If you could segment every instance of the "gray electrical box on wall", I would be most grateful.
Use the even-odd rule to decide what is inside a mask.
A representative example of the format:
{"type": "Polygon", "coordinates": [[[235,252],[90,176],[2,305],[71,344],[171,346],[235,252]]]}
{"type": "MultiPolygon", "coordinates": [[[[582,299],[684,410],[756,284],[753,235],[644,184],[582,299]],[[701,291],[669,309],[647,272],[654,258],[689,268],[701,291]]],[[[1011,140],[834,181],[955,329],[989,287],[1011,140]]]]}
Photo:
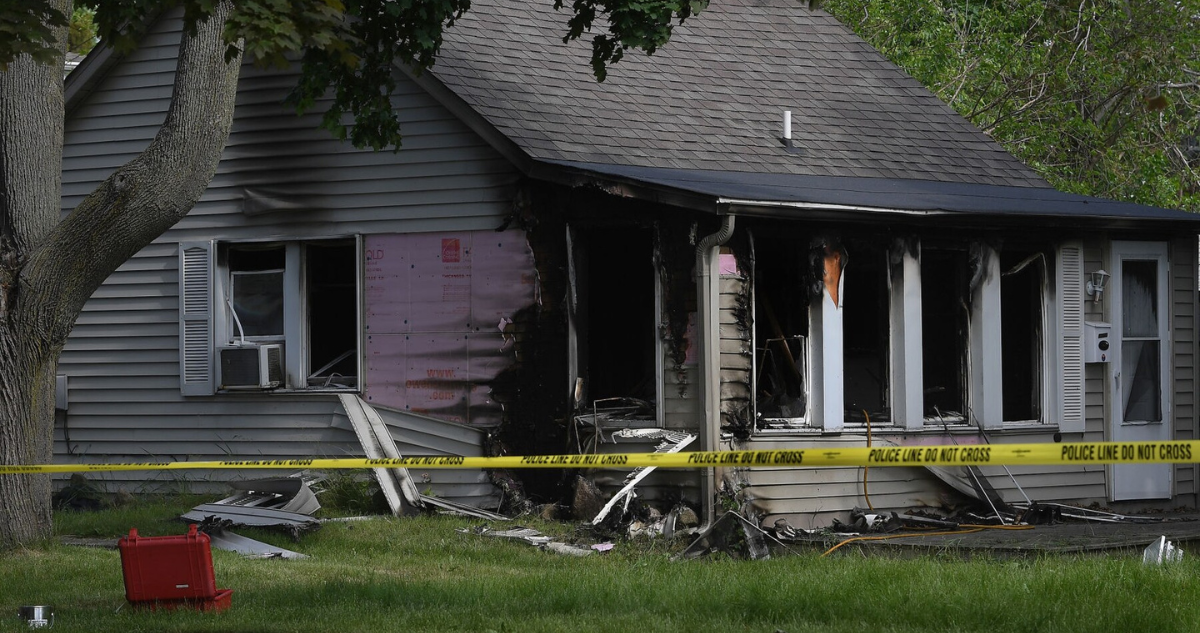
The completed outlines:
{"type": "Polygon", "coordinates": [[[1099,322],[1085,322],[1084,341],[1084,363],[1107,363],[1112,354],[1111,324],[1099,322]]]}

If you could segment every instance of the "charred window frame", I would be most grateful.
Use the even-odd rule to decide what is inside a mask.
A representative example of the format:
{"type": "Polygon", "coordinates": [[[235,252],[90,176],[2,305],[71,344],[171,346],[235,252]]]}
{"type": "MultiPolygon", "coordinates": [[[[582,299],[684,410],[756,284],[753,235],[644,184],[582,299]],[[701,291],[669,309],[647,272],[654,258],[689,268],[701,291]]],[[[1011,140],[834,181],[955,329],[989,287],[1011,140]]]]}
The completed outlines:
{"type": "Polygon", "coordinates": [[[968,252],[964,249],[924,245],[921,252],[920,269],[921,282],[922,410],[927,424],[957,423],[967,419],[969,381],[968,352],[970,341],[968,252]]]}
{"type": "Polygon", "coordinates": [[[809,257],[805,248],[798,248],[796,244],[807,244],[806,237],[753,234],[754,255],[753,288],[754,393],[757,429],[807,426],[809,422],[809,348],[811,288],[812,282],[809,257]]]}
{"type": "Polygon", "coordinates": [[[665,347],[658,325],[663,315],[663,285],[660,273],[660,257],[655,239],[656,229],[650,226],[592,225],[566,226],[569,287],[568,310],[568,352],[574,404],[582,413],[575,419],[590,424],[636,425],[663,424],[663,384],[665,347]]]}
{"type": "Polygon", "coordinates": [[[882,241],[852,240],[846,243],[847,261],[843,276],[841,301],[843,325],[843,395],[846,423],[890,423],[890,362],[891,334],[889,272],[889,246],[882,241]]]}
{"type": "Polygon", "coordinates": [[[1000,254],[1001,282],[1001,328],[1003,380],[1002,395],[1004,424],[1046,423],[1048,367],[1046,362],[1050,321],[1048,256],[1041,250],[1015,248],[1003,250],[1000,254]]]}
{"type": "Polygon", "coordinates": [[[994,429],[1006,426],[1046,422],[1050,382],[1048,358],[1049,337],[1054,330],[1050,315],[1054,314],[1047,251],[1027,247],[1001,248],[979,240],[965,246],[931,243],[922,248],[920,260],[921,306],[921,407],[925,425],[968,424],[994,429]]]}
{"type": "Polygon", "coordinates": [[[890,246],[884,239],[852,239],[844,241],[834,235],[800,236],[773,233],[754,236],[754,386],[757,429],[821,428],[827,431],[842,429],[845,423],[890,423],[891,341],[892,336],[890,246]]]}
{"type": "Polygon", "coordinates": [[[1005,249],[990,243],[896,237],[891,240],[807,238],[774,233],[756,234],[753,279],[756,429],[819,428],[828,431],[867,421],[912,429],[970,423],[989,428],[1047,422],[1052,381],[1049,361],[1056,311],[1048,259],[1053,250],[1024,247],[1005,249]],[[829,278],[830,260],[839,275],[829,278]]]}
{"type": "Polygon", "coordinates": [[[244,346],[248,343],[281,345],[285,379],[281,389],[287,391],[357,391],[360,385],[362,349],[362,255],[361,238],[278,242],[226,242],[217,244],[216,273],[214,277],[214,336],[216,348],[244,346]]]}

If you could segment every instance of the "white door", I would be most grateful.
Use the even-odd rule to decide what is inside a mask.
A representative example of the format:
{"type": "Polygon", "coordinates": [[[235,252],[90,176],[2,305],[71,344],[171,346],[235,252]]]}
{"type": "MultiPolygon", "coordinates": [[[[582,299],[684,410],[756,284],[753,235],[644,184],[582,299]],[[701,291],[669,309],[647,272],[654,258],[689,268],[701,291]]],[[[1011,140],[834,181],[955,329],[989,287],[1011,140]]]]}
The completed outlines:
{"type": "MultiPolygon", "coordinates": [[[[1112,441],[1163,441],[1171,439],[1170,341],[1168,323],[1170,305],[1168,293],[1167,246],[1160,242],[1114,242],[1112,259],[1114,271],[1106,294],[1111,300],[1115,348],[1109,366],[1112,387],[1111,436],[1112,441]]],[[[1160,499],[1171,497],[1173,464],[1120,464],[1109,467],[1112,500],[1160,499]]]]}

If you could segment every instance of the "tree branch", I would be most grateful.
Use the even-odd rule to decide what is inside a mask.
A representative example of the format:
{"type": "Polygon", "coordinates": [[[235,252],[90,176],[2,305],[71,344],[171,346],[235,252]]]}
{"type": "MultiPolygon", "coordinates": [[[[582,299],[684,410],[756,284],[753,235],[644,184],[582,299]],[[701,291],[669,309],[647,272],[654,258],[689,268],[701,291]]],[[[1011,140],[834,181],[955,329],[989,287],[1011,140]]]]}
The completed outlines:
{"type": "Polygon", "coordinates": [[[31,254],[20,276],[17,300],[24,321],[42,329],[36,334],[55,347],[63,343],[84,303],[114,269],[184,217],[206,189],[216,169],[231,127],[241,54],[226,62],[226,46],[221,32],[232,5],[230,0],[223,0],[209,19],[198,24],[194,34],[183,36],[170,108],[161,129],[145,151],[115,172],[62,221],[31,254]]]}

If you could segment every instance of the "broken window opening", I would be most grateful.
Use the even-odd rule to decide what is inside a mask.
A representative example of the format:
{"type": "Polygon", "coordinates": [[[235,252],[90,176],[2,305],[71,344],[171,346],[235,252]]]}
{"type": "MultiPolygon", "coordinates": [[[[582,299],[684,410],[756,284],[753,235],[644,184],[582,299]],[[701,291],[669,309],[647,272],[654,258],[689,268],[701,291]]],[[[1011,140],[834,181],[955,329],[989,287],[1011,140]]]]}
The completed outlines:
{"type": "Polygon", "coordinates": [[[651,230],[622,227],[618,228],[597,228],[581,231],[583,290],[580,294],[580,310],[584,317],[584,348],[581,363],[585,368],[586,403],[613,398],[635,398],[652,403],[656,400],[657,389],[655,321],[655,272],[653,266],[653,243],[651,230]]]}
{"type": "Polygon", "coordinates": [[[924,415],[927,421],[938,423],[964,420],[967,402],[967,351],[969,347],[968,295],[968,255],[966,251],[928,248],[923,250],[921,260],[922,316],[924,415]]]}
{"type": "Polygon", "coordinates": [[[754,298],[756,355],[755,397],[758,419],[787,419],[793,424],[802,423],[807,411],[807,389],[806,370],[808,354],[810,264],[806,250],[795,247],[802,239],[776,239],[756,237],[754,298]]]}
{"type": "Polygon", "coordinates": [[[222,244],[219,256],[217,345],[221,369],[219,390],[276,389],[356,389],[359,381],[359,267],[358,249],[355,239],[302,242],[222,244]],[[237,367],[249,372],[245,375],[229,373],[237,367]],[[272,379],[258,379],[260,369],[272,379]],[[260,349],[261,358],[247,350],[260,349]]]}
{"type": "Polygon", "coordinates": [[[870,416],[871,423],[891,420],[888,399],[889,349],[889,292],[887,280],[887,250],[881,245],[851,242],[848,246],[849,257],[844,276],[842,294],[845,421],[850,422],[866,422],[865,413],[870,416]]]}
{"type": "Polygon", "coordinates": [[[306,296],[308,317],[307,334],[309,369],[308,386],[327,386],[334,383],[343,384],[346,379],[357,375],[358,326],[356,309],[357,297],[356,245],[352,242],[309,244],[305,246],[306,296]]]}
{"type": "Polygon", "coordinates": [[[237,340],[266,342],[281,341],[284,336],[284,293],[285,249],[278,245],[230,248],[229,254],[230,286],[230,305],[235,321],[237,340]]]}
{"type": "Polygon", "coordinates": [[[1002,405],[1004,422],[1043,421],[1044,344],[1045,328],[1044,290],[1046,283],[1046,260],[1043,253],[1025,250],[1006,251],[1000,254],[1001,284],[1001,355],[1003,382],[1002,405]]]}

